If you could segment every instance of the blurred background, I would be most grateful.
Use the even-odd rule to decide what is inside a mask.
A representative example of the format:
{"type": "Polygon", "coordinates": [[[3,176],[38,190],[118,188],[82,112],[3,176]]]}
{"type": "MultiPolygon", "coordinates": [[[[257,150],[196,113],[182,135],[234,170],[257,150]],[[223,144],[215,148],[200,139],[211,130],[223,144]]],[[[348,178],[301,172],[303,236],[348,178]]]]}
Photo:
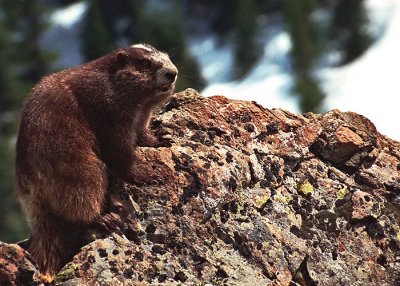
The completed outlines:
{"type": "Polygon", "coordinates": [[[14,146],[22,102],[30,89],[43,75],[96,58],[116,48],[140,42],[149,43],[169,53],[173,61],[179,69],[178,91],[188,87],[196,88],[205,96],[220,94],[237,99],[255,100],[269,108],[281,108],[294,112],[322,112],[335,108],[345,111],[350,110],[368,116],[382,133],[400,141],[400,131],[397,125],[400,120],[397,101],[400,89],[399,73],[400,29],[399,0],[233,0],[229,1],[201,0],[197,1],[181,0],[152,0],[148,1],[126,0],[90,0],[84,1],[62,0],[0,0],[0,241],[12,242],[23,239],[28,235],[27,227],[13,193],[13,172],[14,146]]]}

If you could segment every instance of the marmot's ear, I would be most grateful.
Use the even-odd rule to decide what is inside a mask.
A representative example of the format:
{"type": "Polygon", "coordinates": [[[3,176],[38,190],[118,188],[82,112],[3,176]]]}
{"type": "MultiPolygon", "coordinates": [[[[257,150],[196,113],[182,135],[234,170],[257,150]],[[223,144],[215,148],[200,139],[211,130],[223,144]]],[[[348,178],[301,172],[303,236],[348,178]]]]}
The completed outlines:
{"type": "Polygon", "coordinates": [[[126,51],[122,50],[120,51],[118,51],[116,55],[116,64],[118,67],[122,67],[126,65],[128,60],[129,55],[128,54],[126,51]]]}

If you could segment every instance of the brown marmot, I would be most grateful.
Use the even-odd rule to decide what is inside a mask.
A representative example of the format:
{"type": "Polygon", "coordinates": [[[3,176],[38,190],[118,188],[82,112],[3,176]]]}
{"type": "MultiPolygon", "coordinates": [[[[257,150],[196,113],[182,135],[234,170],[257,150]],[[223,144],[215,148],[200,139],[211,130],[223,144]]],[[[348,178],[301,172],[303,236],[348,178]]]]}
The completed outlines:
{"type": "Polygon", "coordinates": [[[135,181],[134,152],[135,145],[156,146],[157,140],[149,131],[148,127],[152,111],[172,95],[178,71],[167,55],[147,44],[137,44],[127,48],[119,49],[91,62],[44,77],[32,90],[24,104],[16,148],[16,193],[31,227],[31,238],[27,249],[36,260],[43,275],[52,278],[77,251],[75,237],[79,230],[89,226],[100,219],[109,178],[111,174],[128,181],[135,181]]]}

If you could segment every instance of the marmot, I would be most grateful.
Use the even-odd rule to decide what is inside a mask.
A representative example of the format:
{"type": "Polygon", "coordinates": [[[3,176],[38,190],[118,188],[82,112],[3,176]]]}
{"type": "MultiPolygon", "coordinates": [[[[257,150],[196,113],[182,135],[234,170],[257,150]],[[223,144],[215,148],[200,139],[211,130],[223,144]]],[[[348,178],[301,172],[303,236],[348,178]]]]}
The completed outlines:
{"type": "Polygon", "coordinates": [[[65,263],[69,261],[78,249],[73,237],[78,231],[100,220],[109,178],[111,174],[128,181],[135,181],[134,152],[135,146],[157,146],[157,140],[149,131],[149,121],[154,108],[167,101],[173,92],[178,71],[167,55],[146,44],[137,44],[127,48],[119,49],[93,61],[46,76],[32,89],[24,104],[16,147],[16,193],[31,228],[31,237],[28,250],[38,263],[41,273],[48,277],[53,277],[65,263]]]}

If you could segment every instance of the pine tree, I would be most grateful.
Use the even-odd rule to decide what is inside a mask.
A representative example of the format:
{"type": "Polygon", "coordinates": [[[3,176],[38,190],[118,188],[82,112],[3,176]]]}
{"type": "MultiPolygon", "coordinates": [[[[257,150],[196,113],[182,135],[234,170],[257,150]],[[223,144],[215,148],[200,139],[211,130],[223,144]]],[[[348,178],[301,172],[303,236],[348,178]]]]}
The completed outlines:
{"type": "MultiPolygon", "coordinates": [[[[12,110],[17,107],[17,100],[18,96],[17,89],[17,84],[16,79],[13,73],[13,69],[11,60],[13,56],[12,53],[12,46],[10,42],[10,33],[7,29],[5,23],[0,22],[0,47],[1,45],[0,54],[0,119],[7,111],[12,110]]],[[[0,129],[2,129],[1,126],[0,124],[0,129]]],[[[0,123],[1,125],[1,118],[0,123]]]]}
{"type": "Polygon", "coordinates": [[[339,0],[334,9],[334,14],[332,26],[332,40],[338,43],[339,48],[343,53],[343,58],[341,64],[346,64],[351,62],[363,54],[366,49],[371,45],[372,39],[367,30],[366,27],[368,23],[368,19],[363,0],[339,0]]]}
{"type": "MultiPolygon", "coordinates": [[[[13,13],[9,13],[4,17],[0,17],[0,113],[0,196],[2,199],[0,201],[0,240],[4,241],[13,242],[26,236],[27,229],[13,192],[13,164],[15,152],[13,142],[17,127],[17,112],[20,108],[22,99],[20,86],[18,85],[15,71],[16,71],[13,60],[16,52],[15,46],[11,40],[12,36],[11,32],[10,25],[17,22],[11,21],[8,17],[13,13]]],[[[6,12],[10,6],[6,6],[5,3],[0,3],[0,11],[6,12]]]]}
{"type": "Polygon", "coordinates": [[[23,1],[19,3],[19,13],[21,18],[18,29],[22,30],[21,41],[18,43],[19,47],[19,60],[21,61],[22,71],[19,77],[29,85],[37,82],[41,77],[49,72],[50,62],[56,57],[53,53],[43,50],[40,45],[40,38],[43,32],[48,28],[48,24],[45,20],[44,13],[46,12],[46,8],[40,0],[30,0],[28,3],[23,1]]]}
{"type": "Polygon", "coordinates": [[[129,20],[129,24],[126,31],[126,37],[133,43],[144,41],[146,37],[148,29],[144,25],[149,21],[147,20],[148,16],[145,13],[144,5],[136,0],[129,0],[128,3],[129,20]]]}
{"type": "Polygon", "coordinates": [[[48,73],[50,62],[53,58],[52,54],[42,50],[40,46],[40,38],[43,32],[47,27],[46,19],[43,15],[46,10],[40,0],[22,1],[5,0],[0,2],[0,122],[0,195],[2,199],[0,203],[0,240],[14,241],[27,237],[27,226],[18,205],[13,191],[14,187],[13,177],[14,169],[13,165],[15,152],[14,146],[18,123],[18,115],[21,109],[22,101],[34,83],[38,81],[44,74],[48,73]]]}
{"type": "Polygon", "coordinates": [[[238,0],[236,1],[235,32],[235,40],[234,57],[235,61],[234,63],[233,78],[239,78],[245,75],[255,63],[257,61],[259,54],[259,49],[256,42],[257,26],[256,22],[257,10],[254,0],[238,0]]]}
{"type": "Polygon", "coordinates": [[[237,16],[238,16],[237,9],[238,8],[237,1],[210,1],[208,4],[210,10],[214,10],[216,15],[212,18],[211,25],[212,30],[216,33],[219,38],[223,39],[233,30],[237,16]]]}
{"type": "Polygon", "coordinates": [[[293,74],[295,79],[294,92],[300,96],[300,107],[303,112],[310,111],[317,112],[325,96],[313,74],[315,62],[318,57],[317,33],[311,20],[311,16],[316,4],[314,0],[285,0],[284,7],[285,18],[291,39],[292,45],[291,55],[293,66],[293,74]]]}
{"type": "Polygon", "coordinates": [[[319,112],[322,100],[325,98],[325,94],[318,85],[318,81],[311,75],[307,74],[301,75],[295,75],[295,82],[294,91],[300,95],[299,104],[300,110],[304,112],[312,111],[313,112],[319,112]]]}
{"type": "Polygon", "coordinates": [[[103,12],[100,5],[98,0],[89,0],[82,33],[81,36],[82,52],[86,61],[92,60],[104,55],[109,52],[113,49],[113,45],[110,36],[113,32],[108,29],[108,27],[103,16],[103,12]]]}

